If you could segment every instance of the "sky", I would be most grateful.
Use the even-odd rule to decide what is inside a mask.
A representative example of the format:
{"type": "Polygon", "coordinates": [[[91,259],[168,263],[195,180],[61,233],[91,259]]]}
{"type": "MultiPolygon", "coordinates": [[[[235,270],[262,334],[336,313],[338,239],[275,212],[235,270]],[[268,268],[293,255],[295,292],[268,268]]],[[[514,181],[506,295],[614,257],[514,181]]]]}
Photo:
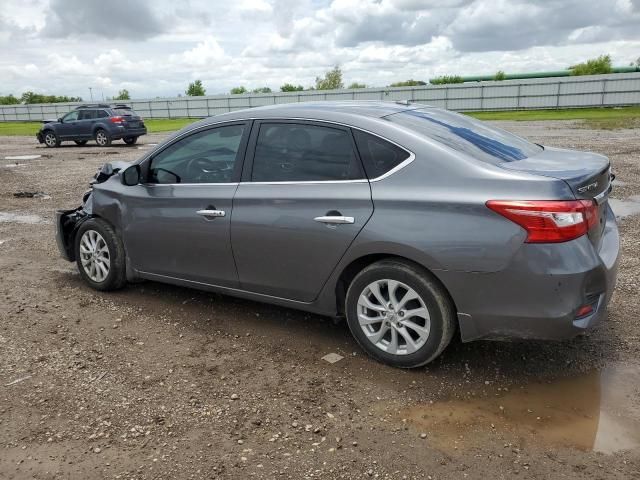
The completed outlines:
{"type": "Polygon", "coordinates": [[[88,97],[91,86],[95,98],[115,96],[120,89],[127,89],[133,98],[171,97],[183,94],[189,82],[200,78],[209,94],[227,93],[232,87],[242,85],[250,89],[267,86],[276,91],[285,82],[310,86],[333,65],[340,65],[346,85],[355,82],[378,87],[409,78],[423,80],[446,74],[466,75],[563,69],[573,64],[603,54],[611,54],[614,65],[627,65],[640,57],[640,0],[203,0],[2,0],[0,15],[0,95],[28,92],[88,97]]]}

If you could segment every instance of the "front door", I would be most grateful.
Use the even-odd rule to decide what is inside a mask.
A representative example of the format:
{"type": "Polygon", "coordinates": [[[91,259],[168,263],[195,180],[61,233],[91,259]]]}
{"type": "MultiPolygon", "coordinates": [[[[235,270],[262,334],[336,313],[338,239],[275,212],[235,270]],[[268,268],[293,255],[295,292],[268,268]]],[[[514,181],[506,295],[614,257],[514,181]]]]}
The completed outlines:
{"type": "Polygon", "coordinates": [[[64,116],[61,123],[58,127],[58,135],[62,140],[66,139],[70,139],[77,138],[79,131],[79,120],[78,122],[79,110],[73,110],[64,116]]]}
{"type": "Polygon", "coordinates": [[[230,243],[230,223],[232,215],[232,200],[237,188],[249,127],[245,122],[207,128],[176,141],[142,164],[146,176],[145,183],[127,189],[123,212],[124,238],[127,254],[134,268],[141,272],[225,287],[237,287],[238,281],[230,243]]]}
{"type": "Polygon", "coordinates": [[[355,149],[350,129],[330,124],[307,122],[261,121],[254,125],[248,158],[253,158],[252,165],[247,165],[243,179],[235,196],[231,235],[241,288],[258,293],[307,302],[315,299],[338,262],[373,213],[370,187],[355,149]]]}

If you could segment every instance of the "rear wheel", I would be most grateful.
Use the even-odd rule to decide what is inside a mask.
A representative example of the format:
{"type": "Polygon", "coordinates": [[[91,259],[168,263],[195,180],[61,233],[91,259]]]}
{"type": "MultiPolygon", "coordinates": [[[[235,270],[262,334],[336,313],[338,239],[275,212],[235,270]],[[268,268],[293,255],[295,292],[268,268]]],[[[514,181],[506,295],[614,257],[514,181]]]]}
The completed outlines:
{"type": "Polygon", "coordinates": [[[136,143],[138,139],[138,137],[134,137],[125,137],[123,138],[124,142],[128,145],[132,145],[136,143]]]}
{"type": "Polygon", "coordinates": [[[97,218],[92,218],[83,223],[76,234],[75,249],[76,262],[80,273],[84,281],[94,289],[104,291],[122,288],[126,283],[125,257],[122,242],[109,223],[97,218]]]}
{"type": "Polygon", "coordinates": [[[87,144],[87,140],[75,140],[74,142],[79,146],[83,146],[87,144]]]}
{"type": "Polygon", "coordinates": [[[426,271],[410,263],[397,260],[383,260],[366,267],[354,279],[348,289],[346,301],[347,322],[352,333],[362,348],[372,357],[384,363],[401,368],[413,368],[427,364],[438,356],[450,342],[455,328],[454,308],[448,294],[437,281],[426,271]]]}
{"type": "Polygon", "coordinates": [[[95,134],[95,138],[96,142],[99,146],[108,146],[110,145],[112,141],[111,137],[108,133],[108,132],[103,129],[98,129],[95,134]]]}
{"type": "Polygon", "coordinates": [[[47,147],[51,148],[55,147],[59,147],[61,142],[59,137],[52,131],[46,131],[44,134],[44,142],[47,147]]]}

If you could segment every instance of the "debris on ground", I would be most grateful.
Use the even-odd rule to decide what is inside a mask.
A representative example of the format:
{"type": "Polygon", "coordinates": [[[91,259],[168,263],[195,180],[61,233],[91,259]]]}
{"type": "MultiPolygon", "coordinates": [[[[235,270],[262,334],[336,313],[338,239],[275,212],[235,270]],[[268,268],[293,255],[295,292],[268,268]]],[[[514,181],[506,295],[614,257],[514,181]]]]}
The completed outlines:
{"type": "Polygon", "coordinates": [[[49,199],[52,197],[51,196],[41,191],[29,192],[31,191],[22,191],[20,192],[16,192],[12,195],[17,198],[30,198],[49,199]]]}
{"type": "Polygon", "coordinates": [[[344,357],[336,353],[332,352],[322,357],[322,360],[324,360],[327,362],[332,364],[337,362],[343,359],[344,357]]]}

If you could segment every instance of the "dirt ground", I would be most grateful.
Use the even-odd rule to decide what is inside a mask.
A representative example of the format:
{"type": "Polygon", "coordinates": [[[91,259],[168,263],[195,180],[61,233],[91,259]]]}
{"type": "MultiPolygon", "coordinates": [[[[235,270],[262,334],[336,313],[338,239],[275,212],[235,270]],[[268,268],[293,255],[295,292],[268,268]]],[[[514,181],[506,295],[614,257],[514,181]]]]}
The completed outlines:
{"type": "MultiPolygon", "coordinates": [[[[97,168],[106,161],[135,159],[164,136],[149,135],[133,148],[118,142],[109,148],[63,144],[62,148],[47,150],[30,137],[0,137],[0,479],[73,479],[326,478],[445,479],[640,478],[640,329],[639,325],[640,215],[629,215],[620,220],[622,253],[617,290],[609,310],[608,321],[586,336],[560,343],[455,342],[429,367],[408,372],[386,367],[366,357],[352,339],[345,324],[287,309],[150,282],[132,285],[116,293],[97,293],[83,284],[74,265],[59,258],[52,225],[54,208],[75,208],[97,168]],[[19,191],[43,191],[46,198],[15,198],[19,191]],[[332,365],[320,358],[333,351],[345,357],[332,365]],[[41,155],[35,159],[5,159],[17,155],[41,155]]],[[[624,201],[640,193],[640,129],[596,131],[571,122],[502,123],[502,126],[540,143],[599,152],[609,156],[618,179],[612,197],[624,201]]],[[[633,203],[618,203],[620,209],[633,212],[633,203]]]]}

